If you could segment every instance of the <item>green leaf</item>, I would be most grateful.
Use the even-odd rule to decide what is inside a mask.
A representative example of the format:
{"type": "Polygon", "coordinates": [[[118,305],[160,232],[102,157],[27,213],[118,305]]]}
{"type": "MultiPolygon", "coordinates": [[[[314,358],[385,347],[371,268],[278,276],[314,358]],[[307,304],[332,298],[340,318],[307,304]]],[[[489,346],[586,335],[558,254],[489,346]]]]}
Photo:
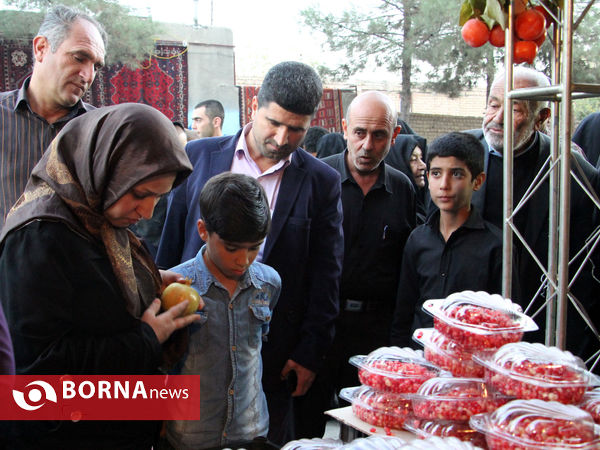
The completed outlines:
{"type": "Polygon", "coordinates": [[[487,0],[485,9],[481,19],[487,24],[490,29],[497,23],[500,25],[503,30],[506,28],[506,16],[499,1],[497,0],[487,0]]]}
{"type": "Polygon", "coordinates": [[[470,18],[474,16],[474,12],[470,2],[469,0],[464,0],[461,6],[460,12],[459,25],[460,26],[462,27],[470,18]]]}
{"type": "Polygon", "coordinates": [[[470,0],[470,3],[475,15],[477,16],[481,15],[484,10],[486,6],[486,0],[470,0]]]}

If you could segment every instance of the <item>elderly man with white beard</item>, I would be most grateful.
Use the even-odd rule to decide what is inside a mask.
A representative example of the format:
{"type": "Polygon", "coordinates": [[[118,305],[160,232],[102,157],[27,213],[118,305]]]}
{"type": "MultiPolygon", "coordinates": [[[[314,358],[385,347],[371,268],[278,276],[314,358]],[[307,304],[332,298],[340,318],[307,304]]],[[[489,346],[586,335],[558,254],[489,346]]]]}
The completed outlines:
{"type": "MultiPolygon", "coordinates": [[[[504,121],[504,90],[505,76],[502,71],[494,80],[489,95],[483,121],[482,129],[468,131],[480,139],[486,149],[484,169],[487,175],[486,183],[473,195],[472,202],[482,213],[483,218],[502,228],[503,214],[503,156],[506,152],[503,145],[504,121]]],[[[513,126],[514,130],[513,149],[514,160],[513,175],[513,208],[520,201],[542,167],[547,172],[550,149],[550,138],[543,132],[545,123],[550,116],[550,110],[545,102],[529,100],[514,100],[513,105],[513,126]]],[[[548,227],[549,185],[547,178],[524,206],[514,217],[515,225],[542,264],[547,268],[549,231],[548,227]]],[[[594,205],[577,183],[571,182],[570,251],[572,258],[597,225],[597,216],[594,205]]],[[[519,278],[522,298],[518,299],[524,308],[536,297],[534,312],[542,305],[545,288],[535,297],[541,283],[541,270],[522,244],[515,238],[515,244],[519,266],[519,278]]],[[[569,304],[567,336],[567,349],[584,358],[590,357],[599,346],[599,342],[590,328],[586,326],[573,307],[569,304]]],[[[595,323],[597,329],[600,324],[599,297],[600,285],[593,276],[593,266],[588,262],[571,290],[582,303],[595,323]]],[[[549,85],[549,80],[544,74],[533,69],[517,66],[514,70],[514,89],[549,85]]],[[[598,191],[598,172],[580,153],[572,152],[572,168],[576,168],[576,159],[584,172],[579,178],[587,177],[593,187],[598,191]]],[[[541,331],[525,336],[528,340],[544,342],[545,314],[541,313],[536,318],[541,331]]],[[[580,265],[573,264],[572,269],[580,265]]]]}

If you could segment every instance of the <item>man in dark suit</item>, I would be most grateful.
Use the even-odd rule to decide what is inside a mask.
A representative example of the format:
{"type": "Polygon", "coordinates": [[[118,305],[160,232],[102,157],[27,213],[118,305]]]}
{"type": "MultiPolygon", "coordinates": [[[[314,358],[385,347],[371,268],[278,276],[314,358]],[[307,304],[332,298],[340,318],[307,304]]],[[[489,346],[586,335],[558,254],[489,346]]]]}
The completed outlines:
{"type": "Polygon", "coordinates": [[[273,315],[268,340],[263,346],[263,385],[267,399],[270,417],[269,438],[280,445],[293,439],[292,396],[304,395],[312,383],[333,340],[335,320],[339,310],[339,283],[343,254],[342,217],[340,178],[336,171],[299,148],[321,99],[322,91],[321,81],[313,68],[297,62],[284,62],[275,66],[267,73],[257,97],[252,100],[253,121],[234,136],[202,139],[190,142],[186,148],[194,167],[192,175],[171,194],[157,258],[160,267],[171,267],[194,256],[202,244],[197,232],[197,222],[200,217],[198,199],[200,191],[209,178],[224,171],[243,173],[256,177],[266,190],[272,215],[272,227],[258,258],[277,270],[282,279],[282,291],[273,315]]]}
{"type": "MultiPolygon", "coordinates": [[[[488,99],[482,129],[469,131],[480,139],[486,149],[484,169],[487,175],[486,182],[472,197],[472,203],[481,211],[484,218],[501,228],[503,219],[503,153],[504,113],[503,109],[505,76],[501,72],[493,82],[488,99]]],[[[541,131],[550,115],[550,110],[545,102],[530,100],[517,100],[513,102],[514,153],[513,185],[514,207],[521,200],[539,172],[549,168],[550,138],[541,131]]],[[[528,201],[514,217],[514,223],[541,263],[547,268],[549,232],[549,185],[547,177],[528,201]]],[[[572,180],[571,187],[570,222],[570,253],[573,258],[597,225],[594,205],[577,183],[572,180]]],[[[528,313],[534,313],[542,304],[545,297],[545,288],[540,290],[542,274],[536,261],[525,249],[521,242],[515,239],[522,297],[520,301],[525,309],[530,302],[534,302],[528,313]]],[[[567,338],[567,349],[584,358],[589,357],[598,347],[598,341],[590,328],[585,325],[573,307],[569,304],[567,338]]],[[[570,290],[581,302],[598,327],[598,313],[599,301],[597,297],[600,286],[593,276],[593,266],[588,262],[570,290]]],[[[545,75],[530,68],[514,67],[514,89],[549,85],[549,80],[545,75]]],[[[586,179],[597,189],[598,175],[594,167],[590,165],[580,153],[572,152],[572,169],[581,180],[586,179]],[[582,171],[578,170],[576,162],[581,166],[582,171]]],[[[527,333],[525,339],[544,342],[545,315],[542,311],[536,318],[541,331],[534,333],[527,333]]],[[[571,276],[580,265],[582,257],[578,257],[572,264],[571,276]]]]}

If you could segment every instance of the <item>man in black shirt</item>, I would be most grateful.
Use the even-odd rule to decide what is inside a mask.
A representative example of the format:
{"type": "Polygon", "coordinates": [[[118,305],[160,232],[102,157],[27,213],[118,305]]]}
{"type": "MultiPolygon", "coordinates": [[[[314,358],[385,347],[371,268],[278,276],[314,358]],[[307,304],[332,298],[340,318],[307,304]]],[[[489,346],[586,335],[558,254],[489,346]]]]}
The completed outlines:
{"type": "Polygon", "coordinates": [[[341,174],[344,241],[344,258],[340,291],[340,315],[336,323],[336,337],[322,369],[308,395],[299,401],[304,406],[297,422],[297,437],[322,437],[326,420],[323,411],[329,408],[329,401],[340,388],[358,385],[357,369],[348,363],[349,357],[356,354],[366,354],[379,347],[389,345],[389,333],[399,277],[402,254],[405,243],[416,222],[415,191],[408,176],[382,162],[400,129],[396,124],[396,114],[391,100],[380,92],[366,92],[356,97],[349,106],[343,125],[347,148],[344,152],[324,158],[325,162],[341,174]]]}
{"type": "Polygon", "coordinates": [[[483,171],[484,149],[476,137],[466,133],[453,132],[436,139],[430,146],[427,158],[429,189],[432,201],[438,208],[425,223],[412,232],[405,247],[396,307],[391,335],[392,345],[408,346],[412,343],[411,336],[414,329],[433,326],[433,318],[421,309],[425,300],[444,298],[453,293],[469,290],[500,294],[502,287],[502,234],[499,228],[484,220],[478,210],[471,205],[472,194],[480,189],[486,177],[483,171]]]}

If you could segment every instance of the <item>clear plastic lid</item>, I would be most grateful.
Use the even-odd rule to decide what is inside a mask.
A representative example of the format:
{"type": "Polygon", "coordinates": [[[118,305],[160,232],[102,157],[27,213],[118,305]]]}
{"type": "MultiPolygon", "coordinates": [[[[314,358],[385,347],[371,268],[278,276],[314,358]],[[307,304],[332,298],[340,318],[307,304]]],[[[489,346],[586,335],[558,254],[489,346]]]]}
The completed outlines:
{"type": "Polygon", "coordinates": [[[453,376],[460,377],[470,377],[483,378],[484,374],[484,367],[472,360],[473,354],[454,341],[448,338],[444,335],[433,328],[419,328],[414,331],[412,339],[424,346],[424,356],[429,361],[443,369],[451,372],[453,376]]]}
{"type": "Polygon", "coordinates": [[[357,387],[345,388],[340,391],[340,397],[351,403],[353,412],[358,418],[370,424],[381,427],[387,427],[397,429],[402,429],[405,419],[412,410],[412,405],[410,400],[405,395],[379,391],[368,386],[359,386],[357,387]]]}
{"type": "Polygon", "coordinates": [[[343,445],[342,441],[338,439],[324,438],[315,438],[311,439],[306,438],[302,439],[291,441],[284,445],[280,450],[315,450],[338,449],[343,445]]]}
{"type": "Polygon", "coordinates": [[[379,390],[397,393],[404,393],[415,392],[425,380],[446,373],[436,366],[427,361],[423,356],[423,352],[414,350],[410,348],[388,347],[382,347],[366,355],[357,355],[350,358],[349,362],[360,369],[358,375],[361,383],[375,388],[379,390]]]}
{"type": "Polygon", "coordinates": [[[373,435],[368,437],[356,439],[344,445],[339,449],[348,450],[394,450],[404,448],[406,441],[399,437],[377,436],[373,435]]]}
{"type": "Polygon", "coordinates": [[[423,309],[437,319],[446,324],[462,330],[481,335],[504,333],[511,333],[516,335],[525,331],[532,331],[538,328],[534,321],[522,312],[520,306],[509,299],[504,298],[499,295],[481,291],[475,292],[469,290],[452,294],[445,299],[437,300],[429,300],[424,302],[423,309]]]}
{"type": "Polygon", "coordinates": [[[497,389],[506,394],[525,399],[531,399],[535,398],[551,401],[559,401],[563,403],[578,403],[589,386],[600,385],[600,378],[588,371],[583,361],[569,352],[561,350],[556,347],[548,347],[538,343],[519,342],[505,345],[492,354],[478,354],[473,357],[486,368],[486,379],[497,389]]]}
{"type": "Polygon", "coordinates": [[[462,421],[467,421],[472,415],[491,411],[513,399],[488,387],[484,380],[476,378],[458,378],[441,377],[430,379],[424,382],[416,393],[408,395],[412,400],[414,414],[420,418],[462,421]]]}
{"type": "Polygon", "coordinates": [[[557,449],[597,449],[600,444],[600,430],[594,423],[589,413],[573,405],[567,405],[557,402],[548,402],[535,399],[533,400],[514,400],[502,406],[493,412],[480,414],[471,417],[470,424],[473,428],[487,435],[487,441],[494,447],[502,448],[508,444],[513,445],[509,448],[544,449],[550,448],[557,449]]]}
{"type": "Polygon", "coordinates": [[[401,448],[404,450],[482,450],[481,447],[476,446],[469,442],[465,442],[453,437],[445,437],[443,438],[435,436],[422,440],[413,440],[401,448]]]}
{"type": "Polygon", "coordinates": [[[447,420],[424,419],[411,415],[406,419],[404,428],[414,434],[419,438],[424,439],[435,436],[442,437],[453,437],[472,444],[479,447],[486,447],[485,440],[485,435],[473,429],[468,422],[447,420]]]}
{"type": "Polygon", "coordinates": [[[579,407],[590,413],[594,421],[598,424],[600,424],[600,388],[596,388],[596,389],[586,392],[583,397],[582,401],[579,407]]]}

